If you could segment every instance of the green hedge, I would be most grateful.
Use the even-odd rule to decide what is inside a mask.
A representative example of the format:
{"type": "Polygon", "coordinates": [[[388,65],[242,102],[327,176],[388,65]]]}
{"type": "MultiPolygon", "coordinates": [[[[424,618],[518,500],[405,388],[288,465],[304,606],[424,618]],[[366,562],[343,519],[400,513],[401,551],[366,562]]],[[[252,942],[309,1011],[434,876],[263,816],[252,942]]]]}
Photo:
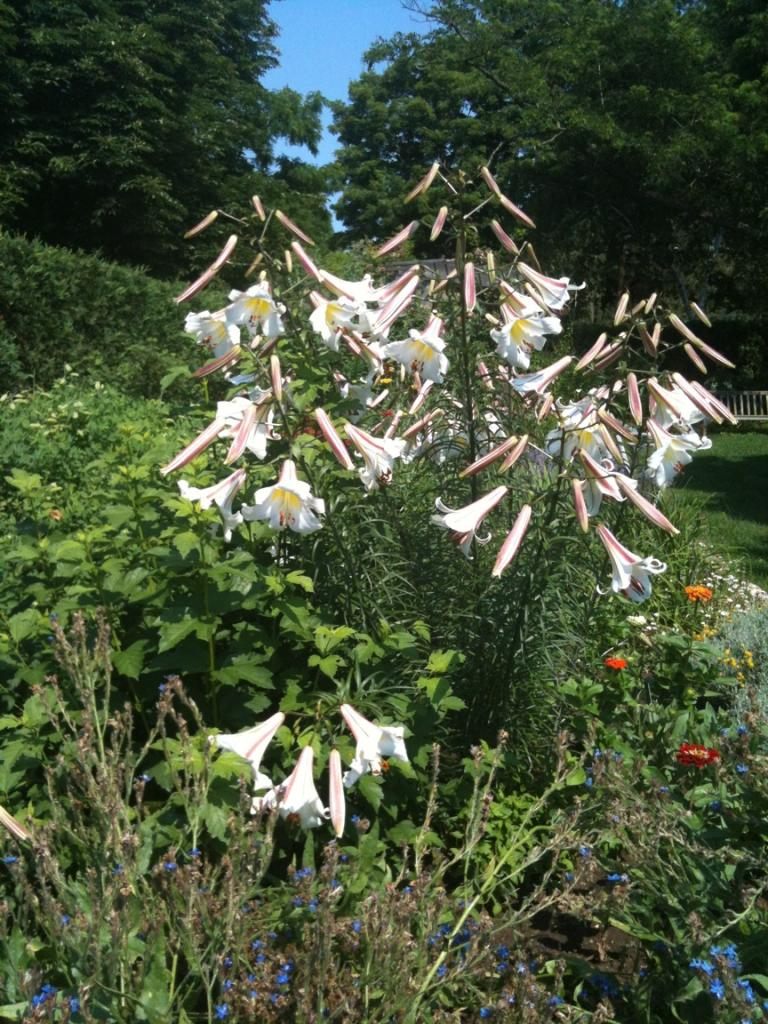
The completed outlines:
{"type": "Polygon", "coordinates": [[[111,385],[126,394],[149,397],[160,394],[160,381],[172,366],[194,364],[192,339],[182,333],[183,313],[172,301],[180,286],[152,279],[139,270],[104,261],[98,257],[47,245],[23,237],[0,234],[0,393],[30,387],[48,388],[62,374],[67,363],[85,379],[111,385]]]}

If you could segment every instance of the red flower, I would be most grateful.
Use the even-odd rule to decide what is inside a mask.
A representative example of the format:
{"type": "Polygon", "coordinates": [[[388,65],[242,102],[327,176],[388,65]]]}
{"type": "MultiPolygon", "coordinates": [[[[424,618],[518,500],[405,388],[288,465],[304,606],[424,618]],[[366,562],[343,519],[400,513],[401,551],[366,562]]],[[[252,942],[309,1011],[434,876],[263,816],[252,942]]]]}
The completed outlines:
{"type": "Polygon", "coordinates": [[[676,755],[676,760],[683,765],[692,765],[702,769],[708,765],[717,763],[720,759],[720,753],[716,749],[689,743],[682,743],[676,755]]]}
{"type": "Polygon", "coordinates": [[[608,668],[618,671],[624,670],[628,667],[628,663],[624,658],[616,657],[608,657],[603,660],[603,664],[608,668]]]}
{"type": "Polygon", "coordinates": [[[684,588],[688,600],[695,603],[707,603],[713,598],[713,590],[703,585],[691,585],[684,588]]]}

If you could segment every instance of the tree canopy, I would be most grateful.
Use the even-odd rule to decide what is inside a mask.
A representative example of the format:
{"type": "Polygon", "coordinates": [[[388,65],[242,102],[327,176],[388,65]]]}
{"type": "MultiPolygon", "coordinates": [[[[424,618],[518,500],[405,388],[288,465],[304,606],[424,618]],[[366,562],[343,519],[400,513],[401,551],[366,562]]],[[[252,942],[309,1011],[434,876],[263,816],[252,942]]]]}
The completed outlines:
{"type": "MultiPolygon", "coordinates": [[[[336,160],[341,196],[337,209],[350,238],[384,238],[403,222],[402,196],[433,160],[471,174],[487,162],[503,189],[536,220],[542,230],[536,249],[565,272],[589,279],[599,304],[610,305],[626,286],[673,288],[686,297],[725,304],[758,305],[754,277],[768,285],[763,252],[768,231],[764,181],[768,179],[768,27],[768,15],[758,0],[699,0],[435,0],[430,5],[409,3],[428,17],[432,27],[425,35],[401,34],[368,50],[366,71],[350,87],[349,102],[336,104],[334,126],[342,146],[336,160]],[[751,284],[744,282],[744,265],[749,266],[751,284]]],[[[429,194],[420,201],[422,215],[434,213],[439,199],[429,194]]]]}
{"type": "Polygon", "coordinates": [[[0,85],[0,223],[51,242],[95,250],[122,261],[144,264],[166,276],[183,269],[189,256],[181,239],[182,231],[211,208],[243,203],[255,191],[273,201],[291,188],[293,212],[320,234],[331,229],[324,207],[325,177],[320,170],[274,159],[274,141],[280,137],[314,147],[319,139],[321,98],[317,93],[304,98],[290,88],[270,93],[260,82],[265,72],[277,63],[276,26],[267,14],[267,0],[37,0],[0,0],[0,56],[4,71],[0,85]]]}

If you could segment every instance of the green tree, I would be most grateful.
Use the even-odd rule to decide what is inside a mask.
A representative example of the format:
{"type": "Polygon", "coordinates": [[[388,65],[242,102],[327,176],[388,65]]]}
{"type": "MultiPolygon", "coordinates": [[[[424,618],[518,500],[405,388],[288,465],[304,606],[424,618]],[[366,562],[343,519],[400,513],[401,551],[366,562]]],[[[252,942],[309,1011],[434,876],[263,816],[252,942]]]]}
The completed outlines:
{"type": "MultiPolygon", "coordinates": [[[[147,265],[165,277],[185,269],[192,250],[181,241],[183,231],[211,208],[241,204],[253,192],[275,192],[290,175],[283,166],[273,182],[273,146],[277,137],[315,147],[319,137],[320,94],[303,98],[290,88],[270,93],[260,82],[265,72],[277,63],[276,26],[267,15],[267,0],[83,0],[16,0],[0,3],[0,55],[4,70],[0,93],[0,216],[3,226],[35,234],[50,242],[104,252],[110,258],[147,265]]],[[[310,215],[317,228],[330,229],[323,211],[324,174],[305,171],[303,207],[296,215],[310,215]]]]}
{"type": "MultiPolygon", "coordinates": [[[[368,68],[351,87],[349,103],[336,105],[334,127],[343,145],[336,167],[343,193],[337,208],[351,238],[387,236],[405,218],[400,199],[432,159],[471,171],[488,162],[501,185],[543,228],[537,247],[549,266],[589,280],[598,315],[629,285],[638,291],[659,286],[688,298],[743,303],[733,268],[744,235],[734,230],[739,176],[731,155],[756,146],[738,109],[746,72],[729,55],[741,54],[760,14],[745,15],[723,52],[724,30],[707,20],[711,4],[650,0],[437,0],[422,9],[434,26],[426,36],[399,35],[367,52],[368,68]]],[[[765,228],[757,229],[759,183],[765,180],[762,142],[749,162],[750,220],[762,240],[765,228]]],[[[751,74],[763,64],[750,50],[751,74]]],[[[426,216],[433,212],[428,195],[419,210],[426,216]]],[[[754,100],[765,113],[764,92],[754,100]]]]}

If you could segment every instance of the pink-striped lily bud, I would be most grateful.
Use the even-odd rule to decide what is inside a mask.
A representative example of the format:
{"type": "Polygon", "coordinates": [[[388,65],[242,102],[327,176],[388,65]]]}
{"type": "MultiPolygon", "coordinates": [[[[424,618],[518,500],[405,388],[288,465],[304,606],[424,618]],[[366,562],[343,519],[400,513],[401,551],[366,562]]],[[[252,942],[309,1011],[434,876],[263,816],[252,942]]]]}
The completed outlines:
{"type": "MultiPolygon", "coordinates": [[[[614,478],[615,474],[613,467],[606,469],[602,464],[597,462],[585,449],[579,449],[576,454],[584,469],[586,477],[595,483],[600,493],[617,501],[623,500],[621,494],[614,478]]],[[[610,464],[611,460],[605,460],[610,464]]]]}
{"type": "Polygon", "coordinates": [[[420,409],[433,386],[434,382],[430,380],[426,380],[421,386],[413,402],[408,410],[408,415],[413,415],[420,409]]]}
{"type": "Polygon", "coordinates": [[[657,353],[658,341],[653,339],[646,326],[642,321],[638,325],[638,331],[645,351],[651,358],[655,358],[657,353]]]}
{"type": "Polygon", "coordinates": [[[529,436],[526,434],[520,438],[500,466],[500,471],[504,472],[513,467],[523,454],[528,444],[529,436]]]}
{"type": "Polygon", "coordinates": [[[582,531],[587,534],[589,528],[589,518],[583,491],[585,482],[575,478],[571,480],[574,508],[577,520],[582,531]]]}
{"type": "Polygon", "coordinates": [[[252,205],[257,216],[262,223],[266,221],[266,215],[264,207],[260,198],[258,195],[253,195],[251,198],[252,205]]]}
{"type": "Polygon", "coordinates": [[[654,327],[651,333],[651,342],[655,353],[658,348],[661,334],[661,323],[657,321],[654,325],[654,327]]]}
{"type": "Polygon", "coordinates": [[[486,389],[493,392],[495,389],[489,369],[484,361],[480,360],[477,364],[476,371],[481,382],[486,389]]]}
{"type": "Polygon", "coordinates": [[[337,837],[341,837],[344,831],[346,809],[340,756],[338,750],[332,749],[329,756],[329,808],[331,824],[337,837]]]}
{"type": "Polygon", "coordinates": [[[536,418],[540,423],[551,411],[555,401],[554,395],[550,392],[545,395],[536,412],[536,418]]]}
{"type": "Polygon", "coordinates": [[[418,196],[426,193],[433,182],[438,172],[440,164],[436,160],[425,175],[409,193],[404,200],[406,204],[418,196]]]}
{"type": "Polygon", "coordinates": [[[526,504],[521,509],[510,532],[499,550],[491,575],[498,578],[516,555],[524,538],[530,523],[532,512],[531,506],[526,504]]]}
{"type": "Polygon", "coordinates": [[[253,429],[259,421],[262,411],[256,403],[251,402],[244,410],[226,457],[224,465],[230,465],[243,453],[250,438],[253,429]]]}
{"type": "Polygon", "coordinates": [[[693,381],[688,384],[694,392],[707,402],[712,410],[709,414],[715,421],[719,423],[725,420],[736,426],[740,420],[715,396],[698,381],[693,381]]]}
{"type": "Polygon", "coordinates": [[[644,311],[646,302],[646,300],[641,300],[633,306],[631,310],[631,315],[636,316],[641,310],[644,311]]]}
{"type": "Polygon", "coordinates": [[[318,268],[298,241],[295,240],[291,242],[291,248],[298,258],[308,275],[319,281],[322,279],[318,268]]]}
{"type": "Polygon", "coordinates": [[[597,409],[597,417],[611,430],[618,434],[630,443],[636,444],[638,439],[635,433],[604,408],[597,409]]]}
{"type": "Polygon", "coordinates": [[[650,314],[654,307],[656,303],[657,297],[657,293],[653,292],[646,302],[645,304],[644,311],[646,315],[650,314]]]}
{"type": "Polygon", "coordinates": [[[680,392],[702,413],[719,423],[723,422],[719,415],[719,411],[714,403],[714,396],[701,386],[689,381],[679,373],[675,372],[671,375],[673,380],[680,392]]]}
{"type": "Polygon", "coordinates": [[[410,276],[400,290],[391,296],[379,312],[376,320],[371,328],[374,333],[382,333],[393,324],[396,319],[405,312],[412,302],[419,283],[419,276],[410,276]]]}
{"type": "Polygon", "coordinates": [[[735,368],[735,364],[718,351],[710,346],[700,338],[684,324],[676,314],[669,314],[669,320],[673,327],[684,337],[703,353],[707,355],[714,361],[729,368],[735,368]]]}
{"type": "Polygon", "coordinates": [[[216,440],[221,432],[227,425],[225,421],[220,419],[216,419],[207,427],[167,465],[161,468],[160,472],[164,476],[187,464],[200,454],[216,440]]]}
{"type": "Polygon", "coordinates": [[[247,278],[252,276],[255,271],[263,261],[263,254],[258,252],[246,270],[245,269],[244,276],[247,278]]]}
{"type": "Polygon", "coordinates": [[[464,478],[476,474],[495,462],[510,451],[519,441],[518,436],[511,436],[499,445],[492,449],[483,456],[476,460],[463,470],[459,472],[459,478],[464,478]]]}
{"type": "Polygon", "coordinates": [[[621,452],[612,433],[605,424],[601,422],[599,429],[600,435],[607,450],[618,466],[624,463],[624,457],[621,452]]]}
{"type": "Polygon", "coordinates": [[[336,430],[326,412],[321,407],[316,407],[314,411],[315,418],[322,433],[338,462],[347,470],[354,470],[355,466],[342,439],[336,430]]]}
{"type": "Polygon", "coordinates": [[[494,282],[496,278],[496,265],[494,253],[489,250],[486,254],[486,267],[490,282],[494,282]]]}
{"type": "Polygon", "coordinates": [[[189,299],[200,291],[213,279],[224,264],[228,260],[235,248],[239,237],[233,234],[228,239],[221,251],[211,265],[191,284],[173,299],[178,304],[189,299]]]}
{"type": "Polygon", "coordinates": [[[208,376],[235,363],[240,359],[242,350],[239,345],[233,347],[230,351],[206,363],[194,371],[192,375],[195,379],[200,379],[208,376]]]}
{"type": "Polygon", "coordinates": [[[275,218],[291,233],[295,235],[300,240],[309,245],[315,246],[316,242],[300,228],[284,213],[277,208],[274,213],[275,218]]]}
{"type": "Polygon", "coordinates": [[[6,829],[17,841],[28,841],[32,838],[31,834],[17,819],[0,805],[0,825],[6,829]]]}
{"type": "Polygon", "coordinates": [[[184,239],[190,239],[203,231],[210,225],[215,222],[218,217],[219,211],[217,210],[212,210],[197,224],[184,233],[184,239]]]}
{"type": "Polygon", "coordinates": [[[695,316],[708,327],[711,328],[712,324],[708,316],[695,301],[690,301],[690,307],[695,316]]]}
{"type": "Polygon", "coordinates": [[[476,306],[476,283],[474,266],[473,262],[469,261],[464,265],[464,288],[463,293],[466,310],[468,314],[472,313],[476,306]]]}
{"type": "Polygon", "coordinates": [[[623,339],[613,342],[604,349],[599,358],[595,361],[594,366],[595,370],[600,371],[615,363],[621,356],[624,346],[623,339]]]}
{"type": "Polygon", "coordinates": [[[636,481],[622,474],[616,473],[615,480],[622,493],[632,503],[655,525],[674,536],[681,532],[663,515],[659,509],[655,506],[639,492],[636,481]]]}
{"type": "Polygon", "coordinates": [[[604,349],[607,343],[607,334],[603,331],[596,341],[578,361],[575,366],[575,370],[581,370],[590,365],[600,354],[604,349]]]}
{"type": "Polygon", "coordinates": [[[702,374],[706,374],[708,371],[706,365],[692,345],[687,341],[683,346],[684,351],[690,360],[702,374]]]}
{"type": "Polygon", "coordinates": [[[482,166],[480,172],[485,183],[491,192],[497,196],[502,193],[498,184],[487,166],[482,166]]]}
{"type": "Polygon", "coordinates": [[[516,255],[520,252],[519,248],[514,241],[506,232],[498,221],[494,219],[491,221],[490,226],[497,239],[505,250],[516,255]]]}
{"type": "Polygon", "coordinates": [[[401,410],[398,410],[392,417],[388,427],[384,433],[384,438],[391,438],[395,435],[403,414],[401,410]]]}
{"type": "Polygon", "coordinates": [[[629,297],[629,292],[624,292],[619,301],[616,309],[613,322],[614,326],[618,326],[625,318],[630,296],[629,297]]]}
{"type": "Polygon", "coordinates": [[[506,210],[525,225],[532,229],[536,229],[536,223],[526,213],[503,194],[499,193],[497,195],[499,201],[506,210]]]}
{"type": "Polygon", "coordinates": [[[281,368],[279,358],[275,353],[270,356],[270,372],[273,395],[276,401],[279,402],[282,400],[282,379],[281,368]]]}
{"type": "Polygon", "coordinates": [[[637,379],[636,374],[630,371],[627,375],[627,386],[628,400],[630,412],[635,422],[638,426],[643,424],[643,415],[642,402],[637,379]]]}
{"type": "Polygon", "coordinates": [[[432,422],[442,417],[445,412],[441,409],[434,409],[414,423],[401,435],[403,440],[407,440],[416,435],[432,422]]]}
{"type": "Polygon", "coordinates": [[[444,205],[440,207],[433,223],[430,233],[430,241],[436,240],[442,232],[446,222],[448,214],[448,206],[444,205]]]}
{"type": "Polygon", "coordinates": [[[374,256],[376,258],[382,257],[397,248],[411,237],[415,232],[419,226],[419,222],[414,220],[375,251],[374,256]]]}

